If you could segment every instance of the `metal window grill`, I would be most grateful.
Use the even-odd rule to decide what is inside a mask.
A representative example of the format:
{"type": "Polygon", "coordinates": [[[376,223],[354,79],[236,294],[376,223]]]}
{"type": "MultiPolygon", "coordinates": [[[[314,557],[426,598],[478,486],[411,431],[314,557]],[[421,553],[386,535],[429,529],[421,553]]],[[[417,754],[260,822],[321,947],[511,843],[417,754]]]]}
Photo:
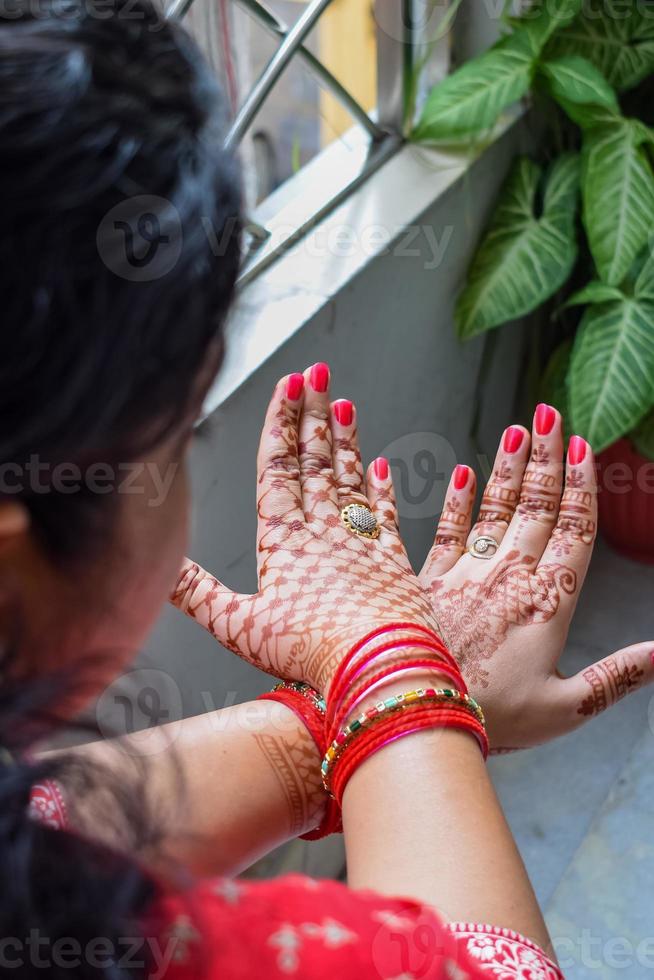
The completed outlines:
{"type": "MultiPolygon", "coordinates": [[[[413,69],[412,17],[416,0],[374,0],[373,12],[376,29],[377,77],[377,105],[373,114],[367,112],[348,90],[308,48],[305,41],[333,0],[311,0],[292,27],[288,27],[262,0],[230,0],[251,15],[266,32],[278,40],[278,46],[238,108],[226,138],[226,146],[236,148],[249,131],[279,79],[294,58],[299,58],[317,80],[347,111],[353,120],[369,136],[369,146],[364,165],[345,184],[342,190],[306,217],[281,245],[269,252],[264,263],[256,263],[257,271],[308,231],[394,153],[403,138],[406,110],[406,83],[413,69]]],[[[194,0],[172,0],[165,15],[170,18],[183,18],[192,7],[194,0]]],[[[268,230],[255,222],[250,222],[251,248],[259,248],[269,237],[268,230]]],[[[246,270],[247,279],[253,273],[246,270]]]]}

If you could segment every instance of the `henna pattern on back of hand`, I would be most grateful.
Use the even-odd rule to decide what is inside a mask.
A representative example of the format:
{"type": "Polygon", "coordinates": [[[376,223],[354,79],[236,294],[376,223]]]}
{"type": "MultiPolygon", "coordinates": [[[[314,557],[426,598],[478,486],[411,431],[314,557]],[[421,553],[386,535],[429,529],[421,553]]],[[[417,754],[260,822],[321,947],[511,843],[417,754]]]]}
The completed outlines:
{"type": "Polygon", "coordinates": [[[434,595],[439,623],[445,641],[457,657],[467,679],[484,687],[488,684],[488,672],[483,666],[501,646],[511,625],[522,626],[547,622],[556,614],[563,594],[573,595],[577,587],[577,577],[575,571],[562,564],[551,564],[540,566],[534,571],[534,559],[515,550],[508,554],[494,569],[490,577],[482,582],[469,578],[458,588],[441,592],[442,582],[435,582],[434,595]]]}

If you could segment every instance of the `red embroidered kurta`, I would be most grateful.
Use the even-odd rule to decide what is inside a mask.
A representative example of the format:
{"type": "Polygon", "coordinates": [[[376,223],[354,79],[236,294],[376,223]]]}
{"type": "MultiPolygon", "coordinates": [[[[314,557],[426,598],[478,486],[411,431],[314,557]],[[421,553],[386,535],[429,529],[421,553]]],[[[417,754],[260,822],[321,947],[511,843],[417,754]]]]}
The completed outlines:
{"type": "MultiPolygon", "coordinates": [[[[259,883],[225,878],[203,881],[184,894],[166,894],[143,921],[143,937],[158,980],[330,980],[562,980],[562,974],[537,946],[515,932],[483,924],[441,923],[434,911],[411,900],[393,899],[366,892],[356,892],[336,882],[293,875],[259,883]]],[[[58,787],[50,781],[34,787],[31,806],[34,817],[57,829],[67,829],[66,803],[58,787]]]]}

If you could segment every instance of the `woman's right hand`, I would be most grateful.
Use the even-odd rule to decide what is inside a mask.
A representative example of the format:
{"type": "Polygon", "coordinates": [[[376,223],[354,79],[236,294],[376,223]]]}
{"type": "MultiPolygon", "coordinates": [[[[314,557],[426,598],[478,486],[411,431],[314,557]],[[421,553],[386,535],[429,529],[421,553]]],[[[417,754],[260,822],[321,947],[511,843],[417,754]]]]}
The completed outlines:
{"type": "Polygon", "coordinates": [[[506,429],[478,515],[474,523],[475,475],[469,467],[458,467],[449,487],[434,544],[419,578],[432,601],[442,637],[457,660],[471,693],[479,700],[485,712],[491,745],[496,750],[527,747],[569,732],[642,685],[654,681],[654,642],[630,646],[588,667],[578,675],[565,679],[558,669],[574,610],[589,566],[597,527],[597,488],[594,457],[590,445],[575,436],[568,451],[564,485],[562,416],[553,408],[543,404],[537,409],[532,434],[519,425],[506,429]],[[469,552],[474,541],[485,536],[496,544],[477,557],[469,552]]]}
{"type": "Polygon", "coordinates": [[[395,622],[412,622],[436,629],[431,605],[410,565],[395,523],[391,480],[386,467],[372,464],[365,479],[356,434],[356,412],[350,402],[329,402],[329,369],[318,363],[304,373],[283,378],[276,387],[266,416],[258,454],[257,503],[257,548],[259,591],[253,595],[235,594],[194,562],[186,559],[170,601],[210,631],[226,647],[261,669],[281,678],[303,680],[325,694],[339,662],[350,647],[373,629],[395,622]],[[355,535],[341,522],[341,509],[351,502],[371,507],[382,530],[376,540],[355,535]]]}

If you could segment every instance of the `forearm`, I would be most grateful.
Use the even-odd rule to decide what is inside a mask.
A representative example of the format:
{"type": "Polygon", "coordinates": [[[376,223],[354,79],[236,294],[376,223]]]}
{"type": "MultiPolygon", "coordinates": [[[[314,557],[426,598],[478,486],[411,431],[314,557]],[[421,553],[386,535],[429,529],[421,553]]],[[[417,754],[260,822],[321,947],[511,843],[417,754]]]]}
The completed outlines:
{"type": "Polygon", "coordinates": [[[446,921],[486,922],[520,931],[549,952],[550,940],[531,885],[496,796],[475,739],[465,732],[435,729],[399,739],[366,760],[348,781],[343,801],[343,820],[350,886],[411,897],[437,908],[446,921]]]}
{"type": "MultiPolygon", "coordinates": [[[[140,856],[161,871],[172,859],[203,875],[237,873],[282,843],[314,828],[321,820],[326,798],[319,776],[320,756],[310,733],[293,711],[283,705],[264,700],[231,707],[163,726],[147,735],[147,756],[139,757],[139,737],[93,743],[75,752],[106,769],[109,780],[145,779],[145,790],[151,810],[163,823],[161,843],[140,856]]],[[[93,792],[72,800],[71,820],[85,833],[103,839],[114,821],[102,819],[103,800],[93,792]]]]}

